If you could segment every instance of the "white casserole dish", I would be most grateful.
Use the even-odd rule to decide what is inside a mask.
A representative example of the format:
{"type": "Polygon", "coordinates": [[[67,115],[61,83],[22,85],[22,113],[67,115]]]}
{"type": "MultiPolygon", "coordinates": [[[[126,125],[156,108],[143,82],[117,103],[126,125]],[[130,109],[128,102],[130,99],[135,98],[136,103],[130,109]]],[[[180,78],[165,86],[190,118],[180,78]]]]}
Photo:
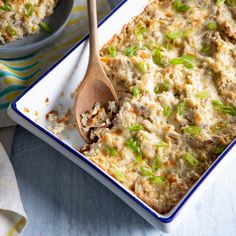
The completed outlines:
{"type": "MultiPolygon", "coordinates": [[[[89,51],[87,42],[88,36],[86,36],[64,57],[12,103],[8,109],[8,113],[12,119],[48,143],[72,161],[97,179],[111,190],[155,227],[167,232],[173,230],[190,208],[196,202],[207,187],[222,171],[223,167],[233,159],[233,155],[236,151],[236,141],[232,142],[228,147],[217,159],[207,171],[172,210],[167,215],[162,215],[153,210],[149,206],[123,187],[113,178],[77,151],[75,147],[80,146],[84,143],[75,130],[67,133],[68,139],[61,140],[49,131],[47,128],[46,114],[57,107],[61,104],[65,108],[73,108],[73,99],[71,95],[84,76],[88,62],[89,51]],[[38,113],[39,117],[34,114],[38,113]]],[[[100,47],[111,39],[114,34],[120,32],[123,26],[131,20],[133,16],[139,15],[150,0],[126,0],[101,22],[99,30],[100,47]]]]}

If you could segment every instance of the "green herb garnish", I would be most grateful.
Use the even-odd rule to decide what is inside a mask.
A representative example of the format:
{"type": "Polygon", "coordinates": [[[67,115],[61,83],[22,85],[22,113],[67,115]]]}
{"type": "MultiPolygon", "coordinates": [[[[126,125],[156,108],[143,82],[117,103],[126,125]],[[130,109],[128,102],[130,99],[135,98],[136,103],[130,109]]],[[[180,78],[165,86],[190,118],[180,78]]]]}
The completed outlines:
{"type": "Polygon", "coordinates": [[[169,39],[174,40],[181,38],[185,35],[184,34],[182,31],[178,30],[179,31],[174,31],[166,33],[166,35],[169,39]]]}
{"type": "Polygon", "coordinates": [[[135,29],[135,33],[138,39],[139,40],[141,40],[139,41],[143,40],[143,35],[147,30],[145,26],[140,26],[135,29]]]}
{"type": "Polygon", "coordinates": [[[221,101],[217,100],[212,100],[212,104],[218,108],[220,112],[221,111],[223,113],[230,114],[228,115],[236,116],[236,109],[230,106],[227,106],[223,105],[223,103],[221,101]]]}
{"type": "Polygon", "coordinates": [[[184,132],[189,134],[193,136],[200,134],[202,130],[200,127],[193,126],[189,126],[185,128],[184,127],[184,132]]]}
{"type": "Polygon", "coordinates": [[[52,31],[48,24],[46,22],[42,21],[39,23],[39,26],[47,33],[51,33],[52,31]]]}
{"type": "Polygon", "coordinates": [[[215,22],[209,22],[207,26],[208,29],[213,31],[217,30],[217,23],[215,22]]]}
{"type": "Polygon", "coordinates": [[[132,46],[128,47],[124,49],[124,54],[129,57],[131,57],[135,55],[136,55],[137,51],[138,51],[138,47],[132,46]]]}
{"type": "Polygon", "coordinates": [[[160,157],[158,156],[156,156],[153,161],[152,165],[152,169],[155,173],[160,167],[160,157]]]}
{"type": "Polygon", "coordinates": [[[143,74],[146,74],[148,70],[147,65],[144,61],[139,61],[141,62],[137,62],[136,67],[137,65],[137,68],[139,71],[140,72],[143,74]]]}
{"type": "Polygon", "coordinates": [[[150,178],[149,179],[152,184],[164,184],[166,182],[166,178],[162,176],[154,176],[150,178]]]}
{"type": "Polygon", "coordinates": [[[185,111],[185,104],[183,101],[179,103],[177,107],[177,114],[180,115],[184,115],[185,111]]]}
{"type": "Polygon", "coordinates": [[[165,63],[163,59],[163,57],[161,51],[161,46],[159,46],[153,50],[153,61],[155,64],[160,66],[164,68],[165,67],[165,63]]]}
{"type": "Polygon", "coordinates": [[[135,97],[139,97],[141,93],[139,88],[136,84],[136,87],[135,85],[132,91],[133,96],[135,97]]]}
{"type": "Polygon", "coordinates": [[[17,33],[16,32],[15,28],[12,26],[8,25],[6,28],[7,33],[12,36],[16,36],[17,33]]]}
{"type": "Polygon", "coordinates": [[[176,58],[173,58],[172,61],[171,59],[169,63],[173,65],[178,65],[183,64],[186,68],[190,69],[194,67],[194,61],[195,57],[191,55],[184,55],[184,56],[176,58]]]}
{"type": "Polygon", "coordinates": [[[192,155],[189,153],[185,153],[184,156],[185,161],[186,161],[192,166],[198,166],[199,165],[199,161],[192,155]]]}
{"type": "Polygon", "coordinates": [[[113,147],[108,146],[108,147],[105,148],[106,154],[107,152],[110,156],[114,157],[118,155],[118,154],[117,150],[113,147]]]}
{"type": "Polygon", "coordinates": [[[215,151],[215,154],[220,154],[225,150],[226,146],[219,146],[221,147],[217,147],[215,151]]]}
{"type": "Polygon", "coordinates": [[[170,85],[169,81],[164,81],[166,82],[160,83],[155,87],[154,92],[157,94],[161,94],[161,93],[169,91],[171,87],[171,83],[170,85]]]}
{"type": "Polygon", "coordinates": [[[209,93],[206,91],[200,91],[202,92],[198,92],[195,96],[197,98],[201,99],[205,99],[209,98],[209,93]]]}
{"type": "Polygon", "coordinates": [[[142,160],[142,154],[140,149],[137,143],[137,140],[136,140],[132,138],[127,141],[127,146],[135,153],[136,159],[137,162],[141,162],[142,160]]]}
{"type": "Polygon", "coordinates": [[[131,131],[137,131],[144,130],[144,129],[143,125],[139,124],[134,124],[136,125],[133,125],[127,128],[131,131]]]}
{"type": "Polygon", "coordinates": [[[225,4],[231,7],[235,7],[236,5],[236,0],[225,0],[225,4]]]}
{"type": "Polygon", "coordinates": [[[164,111],[163,112],[164,116],[168,118],[170,116],[172,108],[170,107],[172,106],[166,106],[168,105],[164,106],[164,111]]]}
{"type": "Polygon", "coordinates": [[[117,51],[115,47],[113,46],[109,46],[108,49],[108,54],[112,57],[116,57],[117,55],[117,51]]]}
{"type": "Polygon", "coordinates": [[[25,4],[26,13],[28,16],[32,16],[34,11],[34,4],[30,3],[26,3],[28,4],[25,4]]]}
{"type": "Polygon", "coordinates": [[[189,10],[190,8],[191,10],[191,7],[185,4],[183,4],[182,0],[175,0],[172,5],[172,8],[177,12],[185,12],[189,10]]]}
{"type": "Polygon", "coordinates": [[[162,148],[167,147],[170,146],[166,143],[162,141],[161,141],[158,143],[154,145],[158,148],[161,148],[164,147],[162,148]]]}
{"type": "Polygon", "coordinates": [[[6,4],[2,6],[1,5],[0,10],[7,11],[11,11],[12,9],[12,7],[8,4],[6,4]]]}
{"type": "Polygon", "coordinates": [[[125,176],[124,175],[121,171],[117,170],[116,169],[113,173],[116,179],[121,182],[125,182],[126,180],[125,176]]]}
{"type": "Polygon", "coordinates": [[[140,173],[142,176],[149,177],[154,175],[154,174],[151,168],[147,167],[140,167],[140,173]]]}

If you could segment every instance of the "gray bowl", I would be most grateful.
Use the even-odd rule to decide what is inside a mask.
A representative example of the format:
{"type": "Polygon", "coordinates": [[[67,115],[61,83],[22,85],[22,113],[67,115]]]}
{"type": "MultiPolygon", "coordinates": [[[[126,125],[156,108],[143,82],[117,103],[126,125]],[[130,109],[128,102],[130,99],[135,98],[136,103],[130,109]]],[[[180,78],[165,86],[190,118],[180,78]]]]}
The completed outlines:
{"type": "Polygon", "coordinates": [[[45,20],[52,30],[52,33],[47,33],[42,30],[36,35],[28,36],[23,37],[23,39],[11,42],[4,45],[0,45],[0,58],[7,59],[17,58],[26,56],[34,53],[54,42],[58,36],[62,33],[71,15],[73,6],[74,4],[74,0],[60,0],[53,13],[50,17],[46,18],[45,20]]]}

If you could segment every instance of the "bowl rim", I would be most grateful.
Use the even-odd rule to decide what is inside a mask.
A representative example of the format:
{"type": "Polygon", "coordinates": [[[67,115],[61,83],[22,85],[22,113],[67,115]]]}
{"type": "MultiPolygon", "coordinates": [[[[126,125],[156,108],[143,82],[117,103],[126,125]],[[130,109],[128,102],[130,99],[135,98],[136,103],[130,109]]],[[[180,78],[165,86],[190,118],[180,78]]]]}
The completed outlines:
{"type": "MultiPolygon", "coordinates": [[[[67,150],[72,154],[81,159],[84,163],[93,168],[93,169],[104,177],[112,184],[115,186],[128,197],[134,201],[141,207],[162,223],[167,225],[173,222],[177,217],[183,208],[191,197],[201,185],[209,175],[218,165],[231,150],[236,144],[236,139],[231,142],[230,144],[223,152],[211,165],[200,178],[189,190],[180,200],[176,205],[170,212],[165,215],[159,213],[149,206],[139,198],[124,187],[116,181],[108,174],[100,169],[96,164],[91,162],[83,155],[64,142],[29,118],[22,113],[17,107],[17,102],[27,93],[49,74],[53,70],[71,54],[75,50],[90,37],[88,33],[73,47],[54,65],[42,75],[10,104],[8,109],[12,109],[17,115],[27,121],[33,126],[39,130],[45,135],[53,139],[53,140],[67,150]]],[[[129,0],[124,0],[99,23],[99,27],[105,23],[111,16],[129,0]]]]}
{"type": "MultiPolygon", "coordinates": [[[[56,31],[55,31],[49,35],[47,36],[49,37],[43,38],[43,39],[36,42],[31,43],[28,45],[12,47],[7,47],[1,48],[0,46],[0,52],[4,53],[11,52],[20,52],[26,50],[30,50],[30,49],[34,50],[34,49],[39,47],[39,46],[47,44],[47,42],[51,42],[58,34],[60,32],[64,29],[70,18],[72,14],[73,7],[75,2],[75,0],[66,0],[66,2],[71,4],[70,9],[68,15],[67,15],[65,20],[56,31]]],[[[22,39],[16,39],[19,40],[24,40],[22,39]]],[[[26,37],[28,36],[23,36],[26,37]]]]}

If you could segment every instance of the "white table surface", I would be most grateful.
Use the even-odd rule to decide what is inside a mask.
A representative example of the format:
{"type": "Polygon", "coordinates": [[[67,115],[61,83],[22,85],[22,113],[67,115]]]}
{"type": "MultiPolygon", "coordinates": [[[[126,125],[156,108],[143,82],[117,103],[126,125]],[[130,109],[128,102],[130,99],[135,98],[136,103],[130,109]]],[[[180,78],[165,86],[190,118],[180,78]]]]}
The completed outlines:
{"type": "MultiPolygon", "coordinates": [[[[49,146],[22,128],[17,127],[15,135],[11,157],[11,161],[15,170],[24,206],[29,219],[29,224],[22,236],[87,236],[91,235],[102,236],[134,236],[152,236],[165,235],[152,227],[135,212],[101,184],[49,146]]],[[[223,172],[221,176],[207,191],[176,230],[176,231],[169,235],[182,236],[236,236],[236,155],[234,162],[223,172]]]]}

